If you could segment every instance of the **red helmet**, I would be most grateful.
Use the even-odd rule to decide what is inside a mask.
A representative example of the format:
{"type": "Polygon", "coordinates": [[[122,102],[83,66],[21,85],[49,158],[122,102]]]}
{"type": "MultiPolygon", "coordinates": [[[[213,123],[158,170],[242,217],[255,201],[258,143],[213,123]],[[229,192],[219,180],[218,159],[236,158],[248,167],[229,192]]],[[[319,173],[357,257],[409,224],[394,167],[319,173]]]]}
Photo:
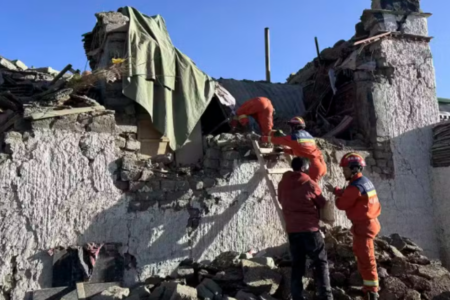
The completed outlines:
{"type": "Polygon", "coordinates": [[[289,121],[288,122],[289,125],[295,125],[305,127],[306,125],[306,124],[303,118],[299,117],[295,117],[293,118],[289,121]]]}
{"type": "Polygon", "coordinates": [[[350,152],[352,153],[348,153],[343,156],[340,163],[340,167],[360,167],[362,168],[366,166],[366,164],[364,158],[360,155],[356,153],[350,152]]]}

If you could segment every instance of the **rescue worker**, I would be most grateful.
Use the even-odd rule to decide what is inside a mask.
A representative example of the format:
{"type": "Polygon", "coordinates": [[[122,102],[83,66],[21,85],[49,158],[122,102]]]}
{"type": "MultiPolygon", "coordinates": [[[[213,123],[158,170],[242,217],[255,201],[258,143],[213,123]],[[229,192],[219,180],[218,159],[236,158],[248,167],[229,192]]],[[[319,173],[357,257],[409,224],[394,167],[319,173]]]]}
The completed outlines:
{"type": "Polygon", "coordinates": [[[261,138],[262,142],[266,142],[278,145],[288,146],[291,149],[284,149],[284,153],[291,155],[308,158],[310,160],[309,173],[310,178],[317,183],[327,172],[327,167],[321,152],[317,147],[313,136],[312,136],[305,130],[306,126],[305,121],[300,117],[293,117],[288,123],[291,128],[291,136],[276,136],[275,132],[261,138]]]}
{"type": "Polygon", "coordinates": [[[358,269],[363,279],[363,289],[366,294],[366,300],[378,299],[378,277],[374,249],[374,239],[380,231],[381,227],[378,218],[381,212],[381,208],[374,185],[368,178],[364,177],[362,173],[363,169],[366,165],[364,158],[360,155],[356,153],[348,153],[340,160],[340,165],[343,169],[343,173],[345,178],[349,183],[345,189],[335,188],[328,183],[327,188],[331,191],[336,195],[336,207],[340,210],[345,211],[347,216],[352,223],[353,245],[353,251],[357,260],[358,269]]]}
{"type": "Polygon", "coordinates": [[[291,164],[293,171],[289,171],[284,174],[278,186],[278,199],[280,203],[285,221],[290,247],[292,261],[291,286],[292,300],[299,300],[306,299],[303,295],[303,284],[302,279],[305,274],[306,262],[306,257],[309,257],[313,263],[316,286],[319,293],[319,299],[328,300],[333,299],[330,283],[328,263],[324,240],[319,230],[319,209],[325,206],[327,201],[323,196],[320,188],[306,173],[308,169],[308,161],[304,158],[297,157],[293,159],[291,164]]]}
{"type": "Polygon", "coordinates": [[[249,117],[254,118],[258,124],[263,135],[268,135],[272,131],[273,125],[273,118],[274,110],[273,106],[271,102],[268,98],[262,97],[257,97],[249,100],[244,103],[240,106],[236,112],[236,115],[230,123],[231,126],[234,130],[239,124],[245,127],[249,126],[249,117]]]}

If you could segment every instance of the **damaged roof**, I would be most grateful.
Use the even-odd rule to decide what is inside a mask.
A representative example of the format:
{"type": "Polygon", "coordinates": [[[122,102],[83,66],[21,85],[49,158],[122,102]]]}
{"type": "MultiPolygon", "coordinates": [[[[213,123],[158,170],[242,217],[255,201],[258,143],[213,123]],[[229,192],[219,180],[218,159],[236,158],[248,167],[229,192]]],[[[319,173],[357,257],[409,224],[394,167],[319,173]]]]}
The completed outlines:
{"type": "Polygon", "coordinates": [[[300,115],[301,117],[305,112],[305,106],[303,100],[303,91],[301,86],[295,85],[276,83],[270,83],[262,81],[239,80],[219,78],[218,81],[235,99],[237,108],[246,101],[252,98],[259,97],[265,97],[270,99],[273,105],[277,115],[286,118],[300,115]]]}

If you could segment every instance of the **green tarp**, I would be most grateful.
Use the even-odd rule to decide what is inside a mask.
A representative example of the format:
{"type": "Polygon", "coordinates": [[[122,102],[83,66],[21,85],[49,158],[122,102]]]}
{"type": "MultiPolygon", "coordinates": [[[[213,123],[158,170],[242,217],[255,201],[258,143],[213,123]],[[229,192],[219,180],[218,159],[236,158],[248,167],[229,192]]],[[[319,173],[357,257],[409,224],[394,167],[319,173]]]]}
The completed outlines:
{"type": "Polygon", "coordinates": [[[126,62],[128,66],[128,77],[124,80],[123,91],[124,95],[138,102],[150,115],[155,128],[170,140],[171,149],[176,150],[184,144],[197,124],[214,94],[216,83],[207,75],[197,68],[193,61],[173,46],[166,27],[164,19],[160,16],[149,17],[130,7],[123,7],[118,11],[129,17],[128,46],[128,56],[126,62]]]}

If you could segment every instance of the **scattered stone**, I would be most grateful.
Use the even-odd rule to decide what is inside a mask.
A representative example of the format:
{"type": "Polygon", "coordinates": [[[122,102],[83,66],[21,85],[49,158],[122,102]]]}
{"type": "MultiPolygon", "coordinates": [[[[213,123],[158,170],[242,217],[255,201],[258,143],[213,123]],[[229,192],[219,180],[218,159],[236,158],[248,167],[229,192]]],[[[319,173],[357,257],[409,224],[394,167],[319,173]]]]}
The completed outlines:
{"type": "Polygon", "coordinates": [[[274,258],[266,257],[253,257],[255,258],[250,258],[249,260],[263,265],[267,266],[271,268],[275,268],[275,263],[273,259],[274,258]]]}
{"type": "Polygon", "coordinates": [[[237,252],[231,251],[227,251],[229,252],[224,252],[219,255],[212,263],[212,265],[218,269],[226,269],[231,267],[235,267],[239,265],[239,258],[240,254],[237,252]]]}
{"type": "Polygon", "coordinates": [[[248,260],[242,260],[242,264],[244,276],[244,282],[247,286],[252,287],[257,289],[259,293],[269,293],[271,296],[275,293],[279,286],[282,278],[281,274],[267,266],[248,260]]]}
{"type": "Polygon", "coordinates": [[[194,288],[187,286],[179,284],[177,284],[175,289],[170,299],[171,300],[197,300],[197,290],[194,288]]]}
{"type": "Polygon", "coordinates": [[[258,300],[258,299],[255,295],[241,291],[239,291],[236,295],[236,299],[239,300],[258,300]]]}
{"type": "Polygon", "coordinates": [[[186,266],[182,266],[177,269],[177,276],[182,278],[191,279],[195,276],[195,272],[194,268],[186,266]]]}
{"type": "Polygon", "coordinates": [[[395,277],[387,277],[384,282],[384,286],[380,293],[380,299],[387,300],[393,300],[402,299],[408,291],[408,287],[399,279],[395,277]]]}
{"type": "Polygon", "coordinates": [[[448,270],[440,266],[433,265],[430,265],[426,266],[419,266],[417,271],[418,275],[428,279],[432,279],[444,276],[445,275],[449,274],[448,270]]]}
{"type": "Polygon", "coordinates": [[[109,288],[101,293],[101,296],[97,299],[102,300],[107,300],[120,299],[124,299],[128,297],[130,293],[130,291],[128,288],[124,288],[117,286],[113,286],[109,288]]]}
{"type": "Polygon", "coordinates": [[[408,290],[405,295],[404,300],[420,300],[421,298],[421,294],[418,292],[414,290],[408,290]]]}
{"type": "Polygon", "coordinates": [[[199,297],[203,299],[212,299],[216,296],[221,296],[222,294],[222,290],[219,285],[212,280],[207,278],[202,281],[200,285],[197,286],[197,292],[199,297]]]}

